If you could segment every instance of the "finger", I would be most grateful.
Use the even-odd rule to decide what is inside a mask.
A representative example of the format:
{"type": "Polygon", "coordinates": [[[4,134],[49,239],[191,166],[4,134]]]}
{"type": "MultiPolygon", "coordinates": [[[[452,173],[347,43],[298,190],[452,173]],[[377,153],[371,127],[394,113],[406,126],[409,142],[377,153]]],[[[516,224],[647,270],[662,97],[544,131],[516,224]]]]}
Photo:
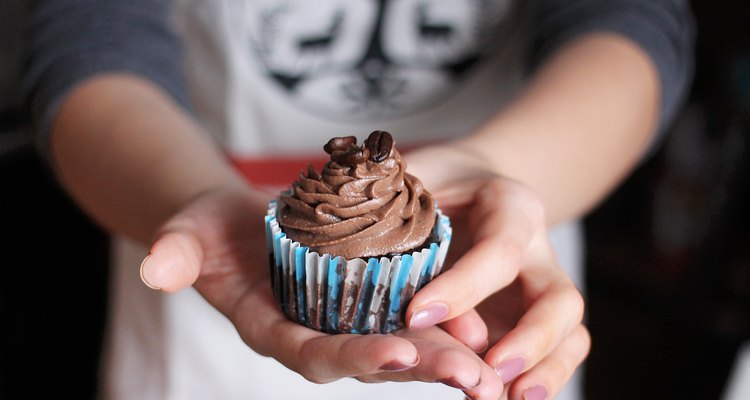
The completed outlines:
{"type": "Polygon", "coordinates": [[[480,353],[486,350],[488,345],[488,329],[486,324],[476,310],[472,309],[454,319],[448,320],[440,324],[441,328],[476,353],[480,353]]]}
{"type": "Polygon", "coordinates": [[[538,400],[552,399],[561,390],[570,379],[577,367],[581,364],[588,354],[591,343],[590,336],[586,328],[582,325],[578,325],[571,334],[563,340],[557,348],[533,368],[525,373],[512,383],[509,392],[509,399],[538,400]]]}
{"type": "Polygon", "coordinates": [[[183,229],[164,232],[154,243],[149,254],[143,261],[140,268],[141,279],[148,287],[169,292],[175,292],[192,285],[197,279],[200,273],[200,268],[204,258],[204,252],[197,237],[188,230],[183,229]]]}
{"type": "Polygon", "coordinates": [[[417,292],[408,307],[406,313],[407,326],[412,329],[422,329],[456,317],[467,311],[500,288],[507,285],[515,279],[518,273],[519,249],[513,244],[504,245],[495,241],[487,241],[478,243],[455,263],[453,267],[443,272],[417,292]]]}
{"type": "Polygon", "coordinates": [[[532,367],[543,359],[559,345],[581,321],[584,307],[583,300],[580,294],[569,280],[564,280],[547,288],[545,292],[537,298],[515,327],[487,352],[485,359],[488,364],[495,367],[498,374],[506,384],[522,372],[532,367]]]}
{"type": "Polygon", "coordinates": [[[421,331],[401,331],[398,336],[406,338],[416,346],[422,360],[418,367],[401,374],[401,378],[430,382],[438,381],[460,389],[476,388],[480,383],[481,366],[485,363],[469,349],[448,334],[437,327],[421,331]]]}
{"type": "Polygon", "coordinates": [[[150,287],[172,292],[194,285],[214,307],[222,308],[226,305],[217,302],[235,303],[235,298],[243,293],[251,275],[254,281],[259,280],[268,268],[245,268],[248,260],[255,259],[258,249],[245,243],[257,243],[263,240],[264,230],[253,223],[264,216],[263,199],[242,192],[222,191],[207,191],[197,196],[184,208],[162,226],[148,256],[141,264],[141,279],[150,287]],[[203,281],[208,281],[201,285],[206,291],[196,286],[203,281]]]}
{"type": "Polygon", "coordinates": [[[438,276],[415,295],[406,311],[407,325],[413,329],[420,329],[455,317],[469,310],[486,298],[514,280],[519,270],[519,266],[532,238],[544,229],[544,218],[541,204],[535,195],[515,182],[497,179],[492,181],[478,193],[472,217],[475,244],[452,267],[438,276]]]}
{"type": "Polygon", "coordinates": [[[467,398],[474,400],[495,400],[501,397],[504,390],[504,386],[502,382],[491,368],[485,364],[484,364],[481,370],[480,386],[464,391],[467,398]]]}
{"type": "Polygon", "coordinates": [[[419,363],[419,357],[415,346],[405,339],[390,335],[360,335],[346,334],[330,335],[310,329],[287,319],[281,312],[272,296],[269,285],[262,285],[257,287],[243,297],[229,316],[237,328],[245,342],[259,354],[272,357],[309,380],[318,383],[326,383],[345,377],[352,377],[386,371],[401,370],[411,368],[419,363]]]}
{"type": "Polygon", "coordinates": [[[344,377],[354,377],[386,371],[402,371],[412,369],[420,363],[420,357],[413,345],[406,340],[393,336],[376,334],[368,335],[344,334],[318,336],[304,342],[297,354],[292,354],[296,358],[299,366],[297,371],[310,380],[317,383],[325,383],[344,377]]]}
{"type": "Polygon", "coordinates": [[[397,334],[411,341],[416,347],[420,355],[420,364],[413,368],[399,373],[383,373],[371,376],[360,377],[359,379],[366,382],[393,381],[414,381],[437,382],[465,391],[476,398],[496,400],[503,391],[502,382],[490,367],[470,349],[466,347],[445,331],[436,327],[417,331],[403,330],[397,334]]]}

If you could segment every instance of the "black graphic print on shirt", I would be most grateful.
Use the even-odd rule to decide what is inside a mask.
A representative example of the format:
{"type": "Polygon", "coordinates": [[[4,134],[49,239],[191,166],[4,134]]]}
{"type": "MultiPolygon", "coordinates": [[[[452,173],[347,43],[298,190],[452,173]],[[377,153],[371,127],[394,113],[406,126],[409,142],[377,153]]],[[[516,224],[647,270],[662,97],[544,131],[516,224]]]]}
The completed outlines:
{"type": "Polygon", "coordinates": [[[306,110],[329,118],[363,121],[406,115],[425,109],[447,97],[460,79],[482,58],[494,28],[507,13],[508,0],[267,0],[247,2],[247,11],[252,22],[249,43],[250,55],[293,103],[306,110]]]}

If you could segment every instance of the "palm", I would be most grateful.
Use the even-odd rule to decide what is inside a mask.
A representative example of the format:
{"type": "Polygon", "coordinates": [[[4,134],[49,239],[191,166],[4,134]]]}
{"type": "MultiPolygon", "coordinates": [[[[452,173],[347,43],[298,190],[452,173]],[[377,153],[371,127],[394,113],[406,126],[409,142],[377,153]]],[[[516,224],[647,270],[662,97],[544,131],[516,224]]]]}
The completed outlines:
{"type": "MultiPolygon", "coordinates": [[[[347,376],[353,376],[363,381],[372,382],[388,380],[402,381],[410,380],[458,382],[465,387],[474,387],[481,380],[481,385],[472,390],[489,398],[496,398],[503,387],[494,373],[479,357],[457,340],[438,328],[415,331],[404,330],[393,335],[328,335],[290,321],[280,310],[271,292],[265,234],[262,223],[268,199],[248,196],[244,193],[210,192],[196,199],[165,225],[165,233],[153,246],[152,253],[166,251],[182,242],[193,243],[171,252],[199,265],[199,273],[193,278],[194,286],[208,302],[230,319],[245,342],[258,353],[272,357],[311,380],[317,382],[328,382],[347,376]]],[[[172,285],[172,290],[178,290],[185,282],[172,285]]]]}

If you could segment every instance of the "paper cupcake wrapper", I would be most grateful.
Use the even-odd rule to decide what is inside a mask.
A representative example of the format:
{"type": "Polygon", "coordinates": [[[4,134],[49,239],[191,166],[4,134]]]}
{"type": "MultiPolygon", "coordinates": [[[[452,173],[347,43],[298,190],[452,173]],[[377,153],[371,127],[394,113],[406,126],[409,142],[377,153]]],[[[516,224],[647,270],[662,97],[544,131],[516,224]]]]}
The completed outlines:
{"type": "Polygon", "coordinates": [[[265,218],[267,246],[269,254],[271,283],[274,295],[284,311],[290,318],[311,328],[330,333],[386,333],[403,327],[405,310],[414,293],[440,273],[450,244],[452,232],[449,219],[438,210],[433,235],[437,240],[419,251],[388,257],[348,260],[328,254],[319,254],[286,237],[277,220],[277,200],[272,200],[269,206],[268,214],[265,218]]]}

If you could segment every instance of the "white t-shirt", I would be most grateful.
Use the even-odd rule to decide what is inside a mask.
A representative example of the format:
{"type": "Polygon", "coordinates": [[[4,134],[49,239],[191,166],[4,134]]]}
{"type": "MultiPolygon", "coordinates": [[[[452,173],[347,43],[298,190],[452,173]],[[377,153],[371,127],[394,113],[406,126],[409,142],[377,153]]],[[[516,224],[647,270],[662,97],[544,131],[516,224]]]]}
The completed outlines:
{"type": "MultiPolygon", "coordinates": [[[[524,35],[522,11],[515,2],[500,0],[421,0],[375,1],[358,0],[222,1],[184,0],[175,2],[174,26],[186,43],[186,71],[192,103],[200,123],[223,145],[234,162],[253,182],[269,187],[290,184],[286,177],[269,178],[267,166],[294,165],[297,161],[320,157],[323,144],[333,136],[354,135],[362,139],[372,130],[389,130],[401,146],[414,146],[469,133],[497,112],[513,96],[520,84],[524,35]]],[[[462,392],[440,384],[416,383],[363,384],[349,378],[325,385],[312,384],[274,360],[257,355],[242,342],[231,324],[192,289],[171,295],[150,290],[140,281],[137,268],[147,251],[123,239],[114,240],[113,302],[104,363],[106,398],[149,400],[223,399],[366,399],[401,398],[462,399],[462,392]]],[[[562,265],[581,283],[581,231],[577,222],[557,228],[551,235],[562,265]]],[[[570,385],[559,399],[577,399],[578,383],[570,385]]],[[[300,170],[289,167],[290,178],[300,170]]]]}

